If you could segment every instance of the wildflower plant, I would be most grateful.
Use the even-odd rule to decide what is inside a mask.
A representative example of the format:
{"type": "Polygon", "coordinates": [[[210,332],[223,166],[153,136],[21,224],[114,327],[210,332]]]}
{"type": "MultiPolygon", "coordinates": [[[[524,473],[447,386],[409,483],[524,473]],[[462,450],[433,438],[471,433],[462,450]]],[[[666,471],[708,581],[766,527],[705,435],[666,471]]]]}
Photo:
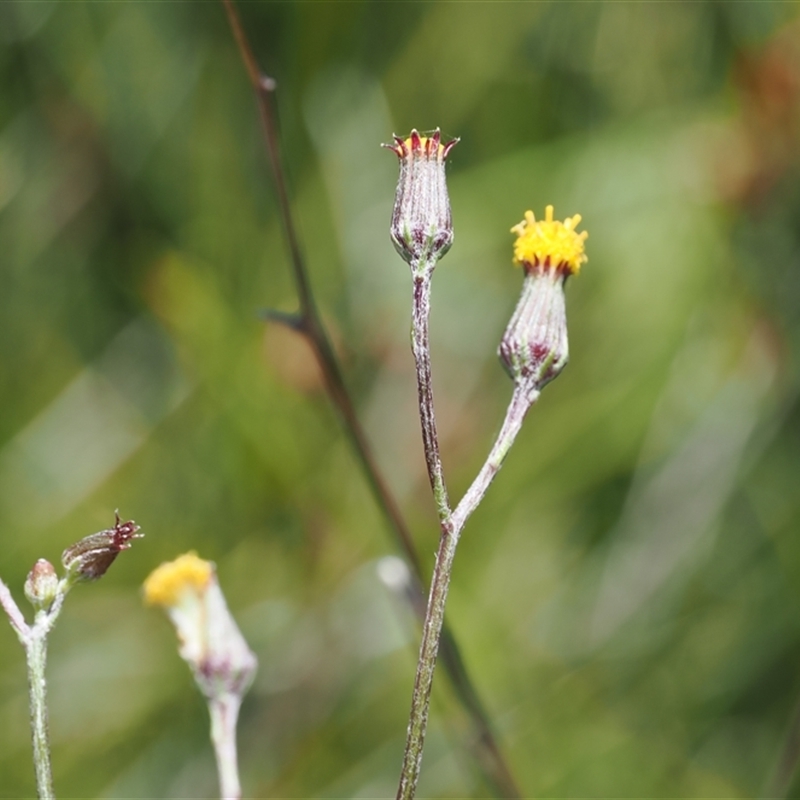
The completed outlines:
{"type": "Polygon", "coordinates": [[[499,346],[499,356],[515,384],[502,426],[487,458],[467,492],[454,508],[450,504],[439,448],[434,404],[429,339],[431,285],[434,268],[453,243],[453,229],[445,176],[445,159],[457,140],[442,145],[440,130],[423,137],[414,129],[407,137],[395,137],[394,145],[386,145],[399,156],[400,169],[390,233],[394,246],[411,268],[413,285],[411,344],[416,367],[419,412],[426,463],[441,531],[422,634],[402,769],[397,794],[398,800],[410,800],[415,794],[421,766],[431,691],[456,547],[467,519],[480,503],[508,453],[531,406],[536,402],[543,387],[560,373],[569,358],[564,295],[564,281],[586,261],[584,243],[588,233],[574,230],[582,218],[578,214],[562,222],[553,219],[553,206],[547,206],[544,221],[537,221],[530,210],[515,228],[514,262],[526,272],[521,296],[499,346]]]}
{"type": "Polygon", "coordinates": [[[132,521],[121,522],[118,512],[113,527],[85,537],[64,550],[61,561],[66,575],[59,577],[53,565],[45,559],[37,560],[26,579],[24,586],[25,596],[34,608],[34,622],[28,624],[5,583],[0,579],[0,602],[26,653],[34,766],[38,797],[42,800],[52,800],[55,796],[53,786],[48,732],[46,675],[47,639],[61,612],[66,596],[76,583],[98,580],[103,576],[120,553],[130,548],[132,540],[143,536],[138,526],[132,521]]]}

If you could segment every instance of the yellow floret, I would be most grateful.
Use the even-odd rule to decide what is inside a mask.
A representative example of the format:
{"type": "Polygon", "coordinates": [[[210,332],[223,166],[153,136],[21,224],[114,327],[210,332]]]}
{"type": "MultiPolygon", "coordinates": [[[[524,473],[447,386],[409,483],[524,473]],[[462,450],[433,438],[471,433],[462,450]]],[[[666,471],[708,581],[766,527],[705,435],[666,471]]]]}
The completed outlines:
{"type": "Polygon", "coordinates": [[[514,244],[514,263],[534,267],[542,265],[558,268],[570,274],[577,274],[582,264],[588,260],[584,250],[584,244],[589,232],[576,233],[575,229],[582,217],[578,214],[566,219],[563,223],[553,219],[553,206],[549,204],[546,208],[545,220],[537,222],[532,211],[526,211],[524,220],[510,230],[519,236],[514,244]]]}
{"type": "Polygon", "coordinates": [[[213,565],[209,562],[199,558],[195,552],[190,552],[180,556],[172,562],[165,562],[158,567],[149,575],[144,584],[145,602],[152,605],[159,605],[167,607],[176,605],[180,597],[187,589],[199,592],[206,587],[213,573],[213,565]]]}
{"type": "MultiPolygon", "coordinates": [[[[420,136],[420,145],[422,152],[427,152],[429,147],[432,147],[433,137],[420,136]],[[431,145],[427,144],[430,140],[431,145]]],[[[440,141],[434,152],[429,154],[438,156],[442,155],[445,149],[445,144],[440,141]]],[[[403,141],[405,146],[409,152],[412,150],[412,137],[410,136],[403,141]]]]}

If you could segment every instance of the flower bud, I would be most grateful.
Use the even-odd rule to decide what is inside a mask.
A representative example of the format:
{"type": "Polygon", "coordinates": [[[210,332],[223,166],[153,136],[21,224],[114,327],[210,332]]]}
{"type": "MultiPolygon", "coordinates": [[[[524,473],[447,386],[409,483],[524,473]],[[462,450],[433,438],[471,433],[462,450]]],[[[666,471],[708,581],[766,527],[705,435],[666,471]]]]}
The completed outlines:
{"type": "Polygon", "coordinates": [[[395,142],[384,146],[394,151],[400,159],[400,170],[390,231],[392,241],[403,259],[415,270],[422,265],[432,266],[449,250],[453,240],[452,220],[445,173],[445,159],[458,140],[457,138],[443,144],[438,128],[430,137],[422,136],[414,129],[407,138],[394,137],[395,142]]]}
{"type": "Polygon", "coordinates": [[[24,592],[26,597],[35,608],[48,608],[55,599],[58,591],[59,579],[52,564],[45,559],[39,559],[29,573],[24,585],[24,592]]]}
{"type": "Polygon", "coordinates": [[[207,698],[218,698],[226,694],[243,695],[252,681],[258,664],[228,609],[217,579],[214,565],[190,552],[157,567],[144,582],[145,601],[149,604],[164,606],[178,633],[180,655],[189,664],[199,688],[207,698]]]}
{"type": "Polygon", "coordinates": [[[131,547],[131,539],[142,538],[143,534],[137,532],[141,529],[132,521],[121,522],[117,512],[114,527],[85,537],[69,547],[62,553],[62,563],[67,571],[67,579],[73,581],[88,581],[97,579],[103,576],[120,552],[131,547]]]}
{"type": "Polygon", "coordinates": [[[515,382],[525,381],[538,391],[560,373],[568,359],[568,343],[564,291],[564,284],[569,275],[578,273],[580,267],[587,259],[584,253],[584,242],[589,233],[577,233],[574,229],[580,221],[580,215],[576,215],[563,222],[553,220],[553,206],[547,206],[545,221],[536,221],[531,211],[526,212],[525,220],[511,229],[518,237],[514,247],[514,262],[524,268],[525,276],[521,297],[500,343],[498,355],[515,382]]]}

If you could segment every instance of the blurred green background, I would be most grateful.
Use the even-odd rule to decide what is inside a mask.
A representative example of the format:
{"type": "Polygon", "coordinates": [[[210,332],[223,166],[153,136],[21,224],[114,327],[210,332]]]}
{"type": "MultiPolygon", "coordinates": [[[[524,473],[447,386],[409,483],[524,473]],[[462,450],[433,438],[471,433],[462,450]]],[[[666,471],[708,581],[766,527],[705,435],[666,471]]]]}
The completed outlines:
{"type": "MultiPolygon", "coordinates": [[[[800,22],[797,4],[764,2],[578,3],[247,2],[240,13],[262,64],[278,81],[283,142],[297,217],[317,297],[334,335],[360,414],[430,570],[438,533],[420,446],[408,333],[410,280],[387,235],[398,164],[379,144],[416,126],[462,137],[448,164],[456,243],[436,272],[432,326],[436,398],[451,495],[460,496],[483,460],[511,390],[494,352],[522,282],[511,264],[511,228],[527,209],[583,214],[590,262],[568,288],[572,363],[534,409],[500,476],[465,531],[455,568],[448,617],[524,794],[551,797],[746,797],[791,791],[800,690],[800,362],[800,22]]],[[[242,712],[240,742],[244,793],[254,797],[393,797],[402,753],[417,645],[416,623],[401,598],[381,578],[395,549],[301,340],[258,321],[259,308],[294,309],[295,297],[253,98],[221,6],[214,2],[3,2],[0,6],[0,525],[0,573],[21,603],[24,575],[39,556],[57,563],[64,546],[112,523],[115,507],[147,533],[98,583],[74,589],[50,642],[51,729],[56,790],[60,797],[211,798],[217,790],[206,712],[162,612],[142,607],[140,583],[157,564],[191,548],[215,562],[231,607],[260,659],[260,671],[242,712]]],[[[473,729],[441,672],[437,679],[420,795],[483,797],[489,789],[468,753],[473,729]]],[[[0,625],[0,798],[34,794],[23,655],[9,625],[0,625]]]]}

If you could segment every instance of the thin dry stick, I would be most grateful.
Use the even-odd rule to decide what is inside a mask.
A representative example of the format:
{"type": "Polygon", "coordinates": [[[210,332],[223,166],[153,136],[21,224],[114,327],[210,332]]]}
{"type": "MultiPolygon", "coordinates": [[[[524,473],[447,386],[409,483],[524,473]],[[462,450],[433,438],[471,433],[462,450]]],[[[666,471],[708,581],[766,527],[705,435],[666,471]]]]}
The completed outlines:
{"type": "MultiPolygon", "coordinates": [[[[294,225],[280,152],[280,143],[272,104],[276,82],[262,72],[251,48],[232,0],[222,0],[242,59],[255,93],[265,141],[265,146],[274,177],[282,221],[289,248],[293,275],[298,296],[299,312],[295,315],[270,314],[272,318],[287,324],[307,339],[323,374],[327,391],[341,418],[343,426],[377,502],[383,512],[400,548],[410,565],[415,579],[412,590],[418,599],[411,604],[417,611],[424,609],[423,569],[409,530],[397,504],[377,465],[345,384],[338,361],[315,304],[306,267],[294,225]]],[[[477,739],[473,744],[474,754],[487,780],[499,796],[507,798],[522,798],[521,793],[500,749],[483,705],[468,674],[455,639],[445,626],[441,633],[440,649],[443,664],[449,675],[459,700],[470,716],[476,729],[477,739]]]]}

